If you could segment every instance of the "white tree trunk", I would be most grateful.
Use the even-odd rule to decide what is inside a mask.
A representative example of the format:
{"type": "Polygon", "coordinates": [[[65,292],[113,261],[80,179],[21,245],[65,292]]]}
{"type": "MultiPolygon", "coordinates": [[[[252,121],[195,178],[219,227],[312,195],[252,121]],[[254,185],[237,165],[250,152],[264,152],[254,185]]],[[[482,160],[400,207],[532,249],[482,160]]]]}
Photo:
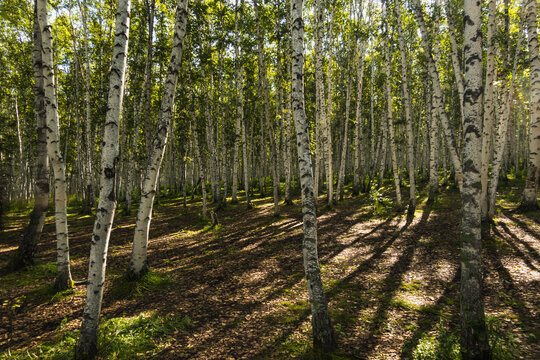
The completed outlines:
{"type": "Polygon", "coordinates": [[[531,103],[530,116],[529,155],[526,183],[521,201],[520,208],[525,210],[538,208],[537,199],[537,189],[538,177],[540,170],[540,60],[538,44],[537,22],[537,5],[535,0],[529,0],[527,12],[528,39],[530,70],[531,103]]]}
{"type": "Polygon", "coordinates": [[[174,114],[174,101],[184,45],[184,40],[187,23],[187,10],[188,0],[178,0],[176,13],[175,28],[173,39],[173,43],[169,65],[164,87],[156,134],[152,146],[152,151],[148,159],[148,164],[143,182],[141,197],[135,228],[132,252],[129,271],[130,275],[135,278],[139,277],[148,270],[147,253],[148,237],[152,214],[154,198],[156,191],[156,186],[163,157],[167,143],[169,131],[174,114]]]}
{"type": "Polygon", "coordinates": [[[486,78],[484,88],[484,108],[483,125],[482,148],[482,153],[481,160],[482,164],[481,171],[481,210],[483,219],[487,219],[488,207],[488,181],[489,163],[491,152],[491,141],[493,126],[493,120],[495,111],[494,92],[494,81],[496,80],[495,71],[495,57],[496,45],[495,41],[496,23],[497,18],[496,13],[496,0],[489,0],[489,17],[488,22],[487,45],[488,47],[486,65],[486,78]]]}
{"type": "Polygon", "coordinates": [[[481,3],[473,0],[465,0],[464,6],[465,10],[464,17],[464,58],[465,62],[464,107],[465,122],[463,160],[466,165],[464,169],[462,196],[462,236],[461,259],[461,299],[460,303],[461,325],[461,348],[463,359],[491,359],[484,315],[483,302],[481,290],[482,281],[481,262],[481,212],[480,205],[481,181],[480,177],[481,155],[482,89],[482,58],[481,3]]]}
{"type": "Polygon", "coordinates": [[[495,147],[494,148],[494,156],[490,179],[488,193],[489,198],[487,219],[489,220],[493,219],[496,208],[496,194],[503,155],[505,150],[507,129],[512,107],[512,102],[515,80],[519,55],[523,37],[523,34],[520,30],[512,69],[512,73],[508,90],[504,95],[503,93],[504,101],[500,109],[498,128],[495,147]]]}
{"type": "MultiPolygon", "coordinates": [[[[386,84],[387,108],[386,117],[387,115],[389,141],[392,164],[392,169],[396,191],[396,204],[398,208],[401,208],[402,204],[400,183],[397,160],[395,138],[393,120],[392,88],[391,83],[391,61],[389,39],[390,36],[388,24],[386,22],[385,49],[385,58],[386,84]]],[[[386,6],[386,13],[388,16],[388,3],[386,6]]]]}
{"type": "Polygon", "coordinates": [[[446,0],[447,2],[446,12],[447,18],[447,22],[451,47],[451,56],[454,73],[454,75],[456,82],[458,94],[460,101],[459,105],[462,125],[463,126],[464,117],[463,110],[463,100],[464,92],[463,77],[463,73],[459,59],[458,54],[458,49],[455,32],[455,27],[450,9],[450,0],[446,0]]]}
{"type": "Polygon", "coordinates": [[[291,0],[292,40],[292,91],[293,117],[296,125],[299,173],[301,183],[303,222],[303,250],[304,266],[307,283],[312,315],[313,339],[314,347],[325,352],[331,352],[336,346],[335,337],[322,284],[317,251],[317,228],[316,205],[313,189],[313,179],[310,150],[310,142],[304,106],[304,74],[303,70],[304,62],[303,48],[304,38],[304,25],[302,17],[302,0],[291,0]]]}
{"type": "Polygon", "coordinates": [[[409,194],[409,201],[408,214],[414,214],[416,203],[416,192],[415,169],[414,146],[414,139],[410,109],[410,104],[408,86],[408,80],[407,65],[405,40],[401,23],[400,2],[395,0],[394,5],[398,31],[401,60],[401,75],[403,98],[403,104],[405,112],[405,116],[407,139],[407,159],[409,178],[410,189],[409,194]]]}
{"type": "Polygon", "coordinates": [[[279,215],[279,187],[280,185],[278,171],[278,154],[276,140],[277,130],[275,126],[275,122],[270,119],[270,104],[266,64],[264,58],[264,51],[262,33],[260,24],[259,7],[257,0],[254,0],[254,4],[256,17],[257,29],[258,56],[259,78],[263,93],[264,107],[264,115],[270,147],[272,165],[271,163],[273,184],[274,216],[279,215]]]}
{"type": "Polygon", "coordinates": [[[69,260],[69,247],[67,217],[67,201],[65,167],[65,163],[60,151],[59,121],[55,87],[52,39],[52,27],[48,24],[47,5],[47,0],[37,0],[37,14],[41,37],[42,74],[43,78],[44,98],[47,129],[46,140],[47,138],[47,152],[54,171],[55,205],[55,216],[57,243],[57,275],[55,285],[56,288],[61,289],[72,288],[72,283],[69,260]]]}
{"type": "MultiPolygon", "coordinates": [[[[364,163],[365,155],[362,150],[362,146],[364,141],[364,137],[362,113],[362,93],[363,83],[364,67],[365,45],[362,39],[359,44],[357,38],[356,48],[357,62],[357,73],[356,110],[355,126],[354,147],[355,147],[354,162],[353,195],[358,195],[360,188],[359,190],[360,180],[362,183],[362,190],[364,187],[365,161],[364,163]]],[[[373,152],[370,156],[374,156],[373,152]]]]}
{"type": "Polygon", "coordinates": [[[115,211],[117,198],[115,188],[119,145],[119,128],[123,97],[128,46],[131,0],[118,0],[112,63],[109,80],[109,89],[101,161],[100,188],[99,200],[91,243],[87,287],[86,301],[83,313],[81,332],[76,350],[76,357],[82,359],[93,359],[97,353],[97,333],[103,293],[108,245],[115,211]]]}
{"type": "Polygon", "coordinates": [[[18,269],[30,264],[33,264],[36,248],[41,236],[47,210],[50,190],[49,181],[49,162],[47,154],[47,127],[45,110],[42,68],[41,37],[41,33],[37,15],[37,7],[34,7],[34,40],[32,56],[34,80],[34,105],[37,131],[35,151],[36,151],[35,169],[36,173],[35,182],[35,190],[34,207],[30,217],[30,221],[21,240],[17,251],[9,266],[14,269],[18,269]]]}
{"type": "Polygon", "coordinates": [[[450,156],[456,175],[459,187],[461,190],[463,181],[463,172],[461,162],[459,158],[456,140],[452,132],[444,106],[439,76],[432,53],[432,45],[430,45],[428,37],[429,37],[424,18],[424,12],[419,0],[414,0],[414,4],[416,17],[422,36],[422,41],[424,49],[424,54],[428,67],[428,71],[431,78],[433,90],[433,105],[437,109],[444,133],[450,156]]]}
{"type": "MultiPolygon", "coordinates": [[[[239,17],[238,11],[242,11],[238,9],[238,0],[236,0],[235,13],[235,58],[236,80],[235,78],[236,86],[236,114],[235,135],[234,144],[233,163],[232,186],[232,196],[231,203],[237,203],[238,173],[238,159],[241,128],[241,124],[243,120],[243,75],[242,77],[243,69],[241,57],[239,49],[240,35],[238,27],[239,17]]],[[[241,5],[243,7],[243,0],[241,5]]]]}

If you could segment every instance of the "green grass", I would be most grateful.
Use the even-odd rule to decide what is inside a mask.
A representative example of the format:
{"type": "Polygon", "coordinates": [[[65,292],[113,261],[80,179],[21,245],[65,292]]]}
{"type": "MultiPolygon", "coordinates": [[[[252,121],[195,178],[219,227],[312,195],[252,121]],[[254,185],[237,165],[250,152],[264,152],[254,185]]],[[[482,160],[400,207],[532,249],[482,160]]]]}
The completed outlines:
{"type": "Polygon", "coordinates": [[[139,279],[134,281],[130,280],[125,276],[118,277],[114,281],[108,295],[113,299],[135,298],[140,297],[147,293],[169,288],[172,283],[172,278],[167,274],[151,270],[139,279]]]}
{"type": "Polygon", "coordinates": [[[28,286],[34,284],[42,284],[44,279],[55,277],[56,273],[57,264],[54,262],[41,263],[31,266],[29,266],[19,271],[16,271],[0,277],[0,281],[2,284],[2,288],[6,290],[12,289],[18,287],[28,286]]]}
{"type": "MultiPolygon", "coordinates": [[[[98,344],[99,353],[102,358],[119,360],[144,359],[154,356],[171,338],[174,333],[180,331],[187,331],[195,327],[188,316],[181,317],[174,315],[160,315],[156,313],[142,313],[132,317],[120,317],[108,319],[102,322],[99,329],[98,344]]],[[[78,333],[73,331],[62,331],[62,325],[55,340],[32,349],[12,353],[8,351],[0,355],[0,360],[16,360],[37,359],[50,360],[73,359],[74,349],[78,339],[78,333]]]]}

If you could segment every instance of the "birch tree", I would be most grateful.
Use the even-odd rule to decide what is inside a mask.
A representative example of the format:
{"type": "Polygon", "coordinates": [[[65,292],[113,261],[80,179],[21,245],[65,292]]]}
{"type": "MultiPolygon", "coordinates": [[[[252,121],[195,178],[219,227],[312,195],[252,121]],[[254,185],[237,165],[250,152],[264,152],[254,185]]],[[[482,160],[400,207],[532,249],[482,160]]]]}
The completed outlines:
{"type": "Polygon", "coordinates": [[[401,22],[400,2],[395,0],[394,5],[394,9],[396,18],[399,40],[401,64],[401,79],[402,85],[403,103],[405,115],[407,142],[407,159],[409,178],[410,189],[409,190],[409,199],[408,214],[414,214],[416,205],[415,159],[414,154],[414,141],[410,105],[408,85],[408,81],[407,64],[405,39],[401,22]]]}
{"type": "Polygon", "coordinates": [[[159,173],[168,138],[171,124],[174,114],[174,101],[184,46],[184,38],[186,33],[188,0],[178,0],[176,13],[175,28],[173,39],[173,44],[163,94],[157,127],[157,131],[154,138],[142,187],[141,199],[136,222],[129,273],[131,277],[137,278],[148,271],[147,254],[148,239],[154,200],[159,173]]]}
{"type": "Polygon", "coordinates": [[[64,289],[72,287],[72,283],[69,260],[69,247],[67,217],[67,199],[65,169],[65,162],[60,150],[59,122],[55,84],[54,64],[53,61],[52,28],[48,23],[47,4],[47,0],[37,0],[37,14],[41,39],[41,74],[43,77],[43,98],[45,107],[47,151],[48,156],[51,162],[54,172],[55,223],[56,227],[57,245],[57,275],[55,285],[56,289],[64,289]]]}
{"type": "MultiPolygon", "coordinates": [[[[395,138],[393,120],[392,88],[391,85],[391,60],[390,53],[391,51],[389,41],[391,35],[388,23],[385,20],[385,41],[384,45],[385,49],[385,61],[386,83],[387,108],[386,115],[388,131],[392,165],[392,169],[396,191],[396,204],[398,208],[401,208],[402,204],[400,183],[397,159],[395,138]]],[[[385,16],[389,15],[389,2],[387,2],[385,6],[385,16]]]]}
{"type": "Polygon", "coordinates": [[[112,64],[109,79],[109,89],[102,148],[99,199],[93,231],[90,252],[86,299],[80,333],[75,355],[76,359],[93,359],[97,354],[97,333],[101,309],[106,266],[107,253],[112,224],[116,207],[117,198],[116,193],[116,181],[119,146],[119,130],[124,88],[129,34],[131,2],[130,0],[118,0],[116,17],[112,64]]]}
{"type": "Polygon", "coordinates": [[[49,162],[47,154],[47,128],[44,99],[43,77],[42,72],[41,33],[37,15],[37,6],[34,6],[34,30],[33,35],[34,39],[32,56],[34,81],[34,106],[37,132],[35,152],[36,152],[35,171],[36,176],[34,208],[30,216],[30,221],[26,229],[15,256],[11,262],[10,267],[15,270],[34,263],[35,251],[41,235],[45,220],[48,205],[49,193],[49,162]]]}
{"type": "Polygon", "coordinates": [[[483,303],[481,288],[482,281],[481,258],[481,211],[480,207],[481,185],[480,173],[481,161],[480,153],[481,145],[482,97],[483,92],[482,79],[482,33],[481,28],[482,22],[481,3],[473,0],[464,0],[464,56],[465,66],[464,100],[463,107],[465,118],[463,160],[466,165],[464,169],[462,197],[462,233],[461,262],[461,302],[460,307],[462,355],[464,360],[475,359],[491,359],[487,331],[485,323],[483,303]]]}
{"type": "Polygon", "coordinates": [[[336,347],[336,341],[322,284],[317,251],[317,231],[316,202],[314,197],[313,178],[310,150],[310,142],[304,106],[304,37],[303,0],[291,0],[292,44],[292,110],[296,129],[299,173],[301,184],[303,222],[303,251],[304,267],[307,283],[312,316],[313,342],[315,349],[330,352],[336,347]]]}
{"type": "Polygon", "coordinates": [[[520,206],[521,210],[530,210],[538,208],[537,199],[537,188],[538,178],[540,171],[540,59],[538,43],[537,18],[537,3],[533,0],[529,0],[527,10],[527,26],[529,54],[531,99],[530,120],[529,151],[529,155],[526,181],[520,206]]]}
{"type": "Polygon", "coordinates": [[[495,42],[496,22],[496,0],[489,0],[489,13],[488,24],[487,43],[488,47],[486,63],[486,77],[484,91],[484,104],[483,123],[482,146],[482,155],[481,159],[482,163],[481,172],[481,205],[482,219],[486,220],[488,211],[488,181],[489,163],[491,151],[491,141],[493,126],[493,120],[495,112],[494,90],[495,72],[495,56],[496,46],[495,42]]]}
{"type": "Polygon", "coordinates": [[[442,126],[444,133],[447,146],[450,153],[450,157],[460,189],[462,188],[462,180],[463,174],[462,165],[458,155],[456,140],[451,128],[449,122],[444,106],[440,82],[439,75],[432,52],[432,45],[437,46],[429,42],[429,33],[428,33],[424,18],[424,12],[421,4],[419,0],[413,0],[414,9],[418,25],[420,29],[424,51],[428,68],[428,72],[431,79],[433,91],[433,105],[437,110],[442,126]]]}

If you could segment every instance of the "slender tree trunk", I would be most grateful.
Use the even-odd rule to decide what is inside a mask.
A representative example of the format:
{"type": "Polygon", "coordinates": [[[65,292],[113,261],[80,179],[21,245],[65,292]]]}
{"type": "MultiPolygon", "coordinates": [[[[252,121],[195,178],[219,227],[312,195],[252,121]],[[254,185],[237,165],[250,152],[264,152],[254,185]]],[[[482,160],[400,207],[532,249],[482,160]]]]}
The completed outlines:
{"type": "Polygon", "coordinates": [[[133,190],[136,186],[136,175],[135,177],[136,167],[135,162],[137,151],[137,147],[139,136],[139,130],[141,122],[141,116],[148,120],[151,116],[150,112],[152,83],[152,66],[154,15],[155,0],[150,0],[153,2],[147,4],[148,28],[147,50],[146,55],[144,77],[142,88],[142,102],[135,105],[134,121],[132,139],[131,151],[129,155],[129,159],[126,196],[126,214],[130,214],[131,210],[133,190]]]}
{"type": "MultiPolygon", "coordinates": [[[[365,44],[363,39],[358,39],[358,35],[355,44],[355,53],[357,60],[356,76],[357,80],[356,103],[355,131],[354,142],[355,154],[354,152],[353,188],[352,190],[353,196],[358,196],[360,188],[360,181],[362,181],[362,188],[364,188],[365,160],[365,155],[362,149],[364,141],[364,135],[362,113],[362,94],[364,70],[365,44]]],[[[360,31],[362,15],[362,6],[360,6],[358,13],[358,31],[360,31]]]]}
{"type": "Polygon", "coordinates": [[[325,148],[326,164],[327,188],[328,197],[327,201],[329,206],[332,206],[333,200],[333,158],[332,135],[332,75],[333,61],[332,56],[333,50],[333,32],[335,8],[335,1],[332,5],[331,19],[329,25],[328,61],[327,74],[327,93],[326,91],[327,100],[325,108],[324,133],[323,143],[325,148]]]}
{"type": "MultiPolygon", "coordinates": [[[[390,51],[391,51],[389,43],[390,31],[388,24],[386,22],[385,51],[386,88],[387,102],[387,111],[388,131],[392,165],[392,169],[396,191],[396,204],[398,208],[402,207],[401,191],[400,184],[396,151],[396,146],[393,121],[392,87],[391,84],[391,62],[390,51]]],[[[387,16],[389,12],[387,8],[386,9],[387,16]]],[[[387,2],[386,7],[389,6],[387,2]]]]}
{"type": "Polygon", "coordinates": [[[270,105],[268,85],[266,64],[264,58],[264,51],[262,33],[260,26],[259,7],[257,0],[254,0],[257,28],[258,55],[259,75],[260,86],[262,87],[264,103],[264,113],[265,123],[270,144],[271,157],[272,165],[271,163],[272,173],[274,208],[274,216],[279,215],[279,184],[280,186],[278,171],[278,157],[276,139],[277,130],[275,127],[275,122],[270,120],[270,105]]]}
{"type": "MultiPolygon", "coordinates": [[[[347,149],[349,145],[348,142],[348,132],[350,109],[352,86],[353,79],[352,78],[352,69],[354,61],[354,51],[352,51],[352,33],[351,38],[349,42],[349,47],[350,55],[348,60],[347,77],[346,99],[344,119],[344,127],[343,136],[341,144],[341,150],[340,163],[338,177],[338,184],[337,189],[336,196],[340,201],[343,200],[344,192],[345,172],[346,166],[347,149]]],[[[359,115],[357,111],[357,116],[359,115]]]]}
{"type": "Polygon", "coordinates": [[[446,0],[447,2],[446,12],[447,18],[447,22],[451,47],[451,56],[454,73],[454,75],[456,82],[458,94],[460,101],[460,111],[462,126],[463,126],[464,117],[463,110],[464,84],[463,86],[463,73],[459,59],[458,54],[458,49],[455,32],[455,27],[450,7],[450,0],[446,0]]]}
{"type": "Polygon", "coordinates": [[[86,162],[84,179],[86,183],[84,193],[84,201],[82,209],[82,214],[90,214],[93,206],[94,206],[93,173],[93,157],[94,145],[91,140],[91,113],[90,90],[90,77],[91,71],[90,64],[89,45],[87,19],[87,2],[83,0],[83,4],[78,0],[78,4],[80,9],[83,27],[84,41],[85,65],[84,71],[85,91],[85,106],[86,110],[85,129],[85,138],[86,162]]]}
{"type": "Polygon", "coordinates": [[[148,159],[148,163],[143,183],[140,203],[136,221],[129,273],[131,277],[137,278],[148,271],[147,253],[148,237],[152,214],[154,198],[161,165],[166,147],[170,128],[174,113],[174,101],[182,57],[187,21],[187,10],[188,0],[178,0],[176,13],[175,28],[171,55],[164,87],[156,134],[153,141],[152,151],[148,159]]]}
{"type": "Polygon", "coordinates": [[[236,0],[235,13],[235,57],[236,79],[236,116],[235,135],[234,144],[233,163],[232,196],[231,203],[237,203],[238,171],[238,159],[241,125],[243,118],[243,75],[242,77],[243,69],[239,47],[240,37],[239,28],[239,16],[238,12],[242,10],[243,4],[243,0],[242,1],[240,10],[238,7],[238,0],[236,0]]]}
{"type": "Polygon", "coordinates": [[[401,59],[401,75],[403,98],[403,104],[405,113],[405,117],[407,138],[407,159],[410,187],[408,213],[413,216],[416,205],[416,187],[415,170],[414,147],[414,141],[410,105],[408,86],[408,80],[407,65],[405,40],[401,23],[400,2],[395,0],[395,13],[399,38],[399,42],[401,59]]]}
{"type": "Polygon", "coordinates": [[[488,24],[487,43],[488,47],[486,65],[486,77],[484,91],[484,103],[482,149],[482,154],[481,159],[482,163],[481,174],[481,211],[483,220],[487,220],[488,210],[488,181],[489,163],[491,152],[491,141],[493,126],[493,120],[495,111],[494,92],[494,81],[496,80],[495,71],[495,57],[496,45],[495,41],[496,23],[497,18],[496,13],[496,0],[489,0],[489,15],[488,24]]]}
{"type": "Polygon", "coordinates": [[[17,251],[9,267],[15,270],[34,263],[35,251],[41,236],[48,205],[49,193],[49,165],[47,153],[47,128],[44,99],[44,92],[42,68],[41,37],[41,32],[37,16],[37,8],[35,5],[34,10],[34,40],[32,57],[33,63],[34,79],[35,83],[34,88],[34,104],[37,134],[36,141],[36,161],[35,196],[34,207],[30,217],[30,222],[26,229],[17,251]]]}
{"type": "Polygon", "coordinates": [[[439,128],[438,115],[436,110],[432,102],[433,98],[428,92],[428,105],[430,130],[429,131],[430,140],[429,167],[429,192],[428,201],[431,202],[435,200],[436,195],[438,191],[439,182],[438,171],[438,155],[439,151],[438,147],[439,143],[439,136],[438,138],[439,128]]]}
{"type": "Polygon", "coordinates": [[[48,22],[47,7],[47,0],[37,0],[37,13],[41,36],[42,75],[43,77],[44,97],[47,131],[46,135],[47,141],[47,152],[54,171],[55,205],[55,216],[57,243],[57,275],[55,285],[56,289],[64,289],[72,287],[72,282],[69,263],[69,246],[67,220],[67,199],[65,169],[65,162],[61,154],[60,149],[59,122],[54,77],[54,70],[52,40],[52,29],[48,22]]]}
{"type": "Polygon", "coordinates": [[[464,17],[465,21],[464,38],[464,60],[467,65],[465,69],[464,100],[464,111],[465,119],[463,159],[466,166],[464,170],[462,197],[462,237],[461,260],[461,303],[460,307],[462,355],[464,360],[481,359],[491,359],[487,332],[484,315],[483,300],[481,290],[482,279],[481,260],[481,217],[480,200],[481,186],[480,182],[481,150],[482,89],[482,58],[481,3],[476,1],[466,0],[464,4],[464,17]]]}
{"type": "Polygon", "coordinates": [[[125,81],[130,19],[131,0],[118,0],[112,61],[109,83],[109,87],[102,152],[99,201],[94,226],[91,244],[86,298],[80,335],[76,350],[76,359],[93,359],[97,354],[97,333],[103,293],[108,245],[116,206],[115,184],[116,180],[116,168],[118,160],[119,127],[125,81]]]}
{"type": "Polygon", "coordinates": [[[250,200],[250,183],[249,170],[248,155],[248,151],[247,136],[245,122],[247,121],[243,118],[242,125],[242,148],[243,164],[244,186],[245,193],[246,199],[246,205],[248,209],[252,207],[250,200]]]}
{"type": "Polygon", "coordinates": [[[537,20],[537,3],[533,0],[529,0],[527,12],[528,39],[530,70],[530,76],[531,98],[529,148],[529,156],[526,181],[520,206],[522,210],[538,209],[537,198],[537,190],[538,178],[540,170],[540,60],[538,44],[537,20]]]}
{"type": "Polygon", "coordinates": [[[315,121],[315,132],[316,150],[314,172],[314,196],[317,201],[318,198],[320,185],[321,163],[323,160],[325,149],[323,140],[325,131],[325,119],[326,113],[324,97],[323,55],[322,48],[322,26],[324,22],[324,10],[320,0],[316,0],[315,18],[315,78],[316,98],[315,121]]]}
{"type": "Polygon", "coordinates": [[[441,88],[438,71],[436,67],[432,52],[432,48],[429,42],[427,29],[424,18],[424,12],[419,0],[414,0],[414,5],[417,22],[419,25],[422,36],[422,41],[424,49],[424,53],[428,67],[428,71],[431,78],[433,90],[433,104],[437,110],[442,126],[450,155],[460,190],[462,187],[462,182],[463,172],[461,162],[459,158],[457,144],[448,119],[444,106],[441,88]]]}
{"type": "Polygon", "coordinates": [[[310,141],[304,107],[304,79],[303,75],[304,58],[303,54],[304,32],[304,25],[302,17],[302,0],[291,0],[292,39],[292,59],[293,63],[292,74],[292,91],[293,115],[296,126],[298,149],[298,162],[300,174],[302,194],[303,230],[304,235],[303,242],[303,250],[304,266],[307,282],[312,315],[313,339],[314,349],[326,352],[332,351],[336,345],[336,341],[322,284],[317,251],[317,228],[316,205],[313,189],[313,180],[310,150],[310,141]]]}

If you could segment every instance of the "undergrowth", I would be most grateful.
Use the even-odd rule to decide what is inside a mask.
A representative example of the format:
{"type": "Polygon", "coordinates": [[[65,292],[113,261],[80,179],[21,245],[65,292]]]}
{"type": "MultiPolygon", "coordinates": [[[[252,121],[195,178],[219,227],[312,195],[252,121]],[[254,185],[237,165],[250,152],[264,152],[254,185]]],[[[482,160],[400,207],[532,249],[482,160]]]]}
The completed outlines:
{"type": "MultiPolygon", "coordinates": [[[[195,326],[187,315],[183,317],[175,315],[160,315],[156,313],[151,314],[146,312],[132,317],[118,317],[105,320],[100,324],[98,340],[99,357],[109,359],[124,360],[148,358],[153,356],[169,341],[172,334],[181,331],[189,331],[195,326]]],[[[73,359],[75,346],[78,340],[78,332],[72,331],[64,331],[63,326],[66,322],[62,322],[55,340],[35,348],[22,351],[12,352],[8,351],[0,355],[0,360],[22,360],[33,359],[56,360],[73,359]]]]}

